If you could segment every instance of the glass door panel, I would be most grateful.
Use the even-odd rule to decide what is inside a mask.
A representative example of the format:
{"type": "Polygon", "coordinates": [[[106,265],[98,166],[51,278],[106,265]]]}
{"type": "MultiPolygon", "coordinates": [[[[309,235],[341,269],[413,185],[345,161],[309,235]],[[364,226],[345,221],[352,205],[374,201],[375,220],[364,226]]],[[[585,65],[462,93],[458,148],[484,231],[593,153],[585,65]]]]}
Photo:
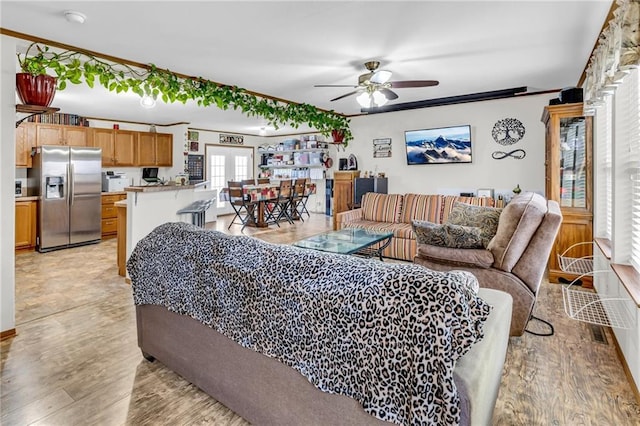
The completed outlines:
{"type": "MultiPolygon", "coordinates": [[[[207,164],[206,177],[211,183],[211,188],[216,190],[219,195],[226,186],[229,180],[241,180],[253,177],[253,147],[232,147],[213,145],[206,145],[205,153],[207,164]]],[[[217,208],[217,213],[221,215],[234,213],[229,203],[218,195],[217,208]]]]}
{"type": "Polygon", "coordinates": [[[559,171],[560,175],[560,206],[564,207],[587,208],[587,172],[586,133],[586,122],[585,117],[560,118],[560,167],[559,171]]]}

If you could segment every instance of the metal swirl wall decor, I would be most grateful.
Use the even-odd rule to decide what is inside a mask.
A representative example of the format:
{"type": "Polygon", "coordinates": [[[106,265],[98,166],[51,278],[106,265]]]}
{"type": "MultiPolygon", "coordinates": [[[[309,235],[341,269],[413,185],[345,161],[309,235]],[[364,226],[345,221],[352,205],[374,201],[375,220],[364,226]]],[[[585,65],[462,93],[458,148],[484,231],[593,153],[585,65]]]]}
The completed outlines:
{"type": "Polygon", "coordinates": [[[525,133],[525,127],[518,119],[512,118],[506,118],[497,121],[492,130],[492,136],[496,143],[506,146],[511,145],[521,140],[525,133]]]}

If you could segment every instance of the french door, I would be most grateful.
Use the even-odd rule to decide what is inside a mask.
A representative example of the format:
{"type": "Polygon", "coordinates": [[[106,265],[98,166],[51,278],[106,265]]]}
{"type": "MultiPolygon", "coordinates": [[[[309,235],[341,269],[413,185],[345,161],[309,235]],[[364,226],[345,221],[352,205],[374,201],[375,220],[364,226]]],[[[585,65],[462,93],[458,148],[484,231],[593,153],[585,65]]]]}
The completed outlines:
{"type": "MultiPolygon", "coordinates": [[[[228,181],[235,180],[249,179],[254,177],[254,172],[253,147],[212,145],[207,144],[205,148],[205,152],[207,168],[205,179],[210,181],[212,189],[215,189],[219,195],[223,188],[227,187],[228,181]]],[[[231,214],[233,211],[229,203],[223,200],[218,195],[217,208],[217,215],[231,214]]]]}

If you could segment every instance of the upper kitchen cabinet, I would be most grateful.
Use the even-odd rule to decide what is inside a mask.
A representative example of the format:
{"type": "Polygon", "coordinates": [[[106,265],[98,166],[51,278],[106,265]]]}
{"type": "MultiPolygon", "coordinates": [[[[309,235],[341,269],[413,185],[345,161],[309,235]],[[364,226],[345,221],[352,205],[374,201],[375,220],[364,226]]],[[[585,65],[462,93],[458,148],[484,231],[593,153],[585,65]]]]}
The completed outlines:
{"type": "Polygon", "coordinates": [[[78,146],[89,146],[89,128],[81,126],[70,126],[51,124],[36,124],[36,140],[38,146],[51,145],[78,146]]]}
{"type": "Polygon", "coordinates": [[[27,122],[22,122],[16,129],[16,167],[32,167],[32,158],[31,154],[32,148],[36,146],[36,138],[35,125],[27,122]]]}
{"type": "Polygon", "coordinates": [[[137,154],[137,165],[142,166],[162,166],[171,167],[173,164],[173,134],[143,132],[138,133],[137,154]]]}
{"type": "Polygon", "coordinates": [[[104,128],[92,128],[91,146],[102,148],[102,166],[135,166],[135,154],[136,148],[137,132],[132,131],[108,129],[104,128]]]}

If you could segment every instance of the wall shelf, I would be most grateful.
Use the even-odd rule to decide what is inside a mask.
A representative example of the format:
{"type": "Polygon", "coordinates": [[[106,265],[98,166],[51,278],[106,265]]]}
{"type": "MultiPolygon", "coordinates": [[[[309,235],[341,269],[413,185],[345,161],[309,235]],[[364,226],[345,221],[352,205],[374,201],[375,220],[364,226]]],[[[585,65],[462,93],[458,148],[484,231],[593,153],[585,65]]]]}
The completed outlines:
{"type": "Polygon", "coordinates": [[[16,128],[25,120],[33,116],[41,114],[47,114],[54,113],[60,110],[60,108],[52,107],[46,107],[34,105],[22,104],[16,104],[16,112],[21,113],[25,113],[30,114],[19,120],[16,123],[16,128]]]}
{"type": "Polygon", "coordinates": [[[632,322],[626,306],[629,300],[619,297],[598,293],[575,286],[582,278],[587,276],[591,277],[598,273],[609,272],[605,270],[601,271],[594,270],[593,256],[572,257],[571,253],[575,253],[581,246],[594,244],[590,242],[581,242],[571,246],[558,256],[558,263],[562,271],[580,275],[568,285],[562,287],[563,299],[565,313],[572,319],[603,326],[625,329],[632,329],[632,322]]]}

